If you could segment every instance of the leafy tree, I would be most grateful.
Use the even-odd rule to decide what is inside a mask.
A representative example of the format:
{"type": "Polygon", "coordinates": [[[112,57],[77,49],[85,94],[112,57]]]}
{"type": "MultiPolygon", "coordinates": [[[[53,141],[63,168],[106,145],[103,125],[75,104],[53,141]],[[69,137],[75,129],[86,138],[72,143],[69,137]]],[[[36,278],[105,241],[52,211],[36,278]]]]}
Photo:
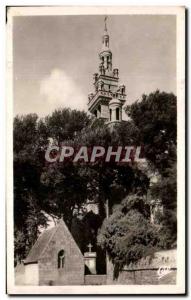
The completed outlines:
{"type": "Polygon", "coordinates": [[[55,110],[52,114],[52,115],[47,116],[44,121],[45,127],[47,131],[48,136],[52,138],[57,141],[58,144],[62,143],[63,141],[72,139],[75,135],[76,135],[85,127],[90,123],[90,117],[84,112],[83,112],[76,110],[72,110],[68,108],[63,108],[65,109],[61,109],[55,110]]]}
{"type": "MultiPolygon", "coordinates": [[[[105,204],[109,199],[110,209],[116,203],[121,201],[128,193],[133,191],[146,193],[148,186],[148,177],[138,168],[136,164],[118,164],[113,161],[107,162],[103,159],[101,159],[87,165],[87,164],[82,163],[84,173],[88,178],[88,199],[97,199],[100,205],[105,204]]],[[[102,146],[107,150],[108,146],[118,147],[116,146],[138,145],[138,131],[133,129],[131,122],[123,123],[116,127],[116,130],[111,131],[108,126],[104,126],[98,119],[96,122],[87,127],[85,127],[79,135],[75,137],[73,143],[74,147],[80,145],[87,145],[87,147],[92,148],[96,145],[102,146]]]]}
{"type": "Polygon", "coordinates": [[[135,126],[139,132],[140,141],[144,146],[144,152],[145,156],[160,173],[165,176],[166,171],[168,167],[171,167],[171,162],[176,161],[176,149],[177,127],[177,120],[176,97],[174,94],[170,93],[161,92],[157,91],[148,95],[143,95],[141,100],[136,102],[131,105],[126,107],[126,111],[128,115],[132,120],[135,126]]]}
{"type": "Polygon", "coordinates": [[[64,219],[69,228],[71,226],[72,222],[73,213],[76,208],[80,209],[80,208],[87,198],[87,180],[85,176],[81,176],[80,172],[80,168],[72,166],[74,164],[61,165],[63,164],[55,163],[57,164],[50,165],[45,168],[41,176],[41,181],[46,189],[46,199],[44,203],[45,204],[43,208],[47,213],[64,219]]]}
{"type": "Polygon", "coordinates": [[[177,191],[176,174],[176,97],[172,94],[157,91],[147,96],[143,95],[141,101],[138,101],[131,105],[126,107],[126,111],[131,121],[118,127],[115,131],[120,141],[126,142],[126,141],[144,146],[144,155],[148,163],[147,173],[158,173],[158,180],[150,188],[149,192],[151,200],[147,195],[148,185],[147,177],[141,181],[140,180],[144,175],[140,170],[140,174],[135,166],[133,169],[133,182],[129,184],[130,190],[126,194],[131,193],[117,206],[113,209],[113,213],[104,222],[98,236],[98,243],[107,250],[108,254],[114,265],[115,277],[117,277],[123,266],[136,261],[145,256],[159,249],[167,249],[175,246],[176,240],[176,195],[177,191]],[[163,214],[158,215],[159,220],[159,225],[154,225],[150,223],[150,215],[149,206],[152,199],[161,199],[163,207],[163,214]],[[135,184],[135,178],[138,178],[138,185],[135,184]]]}
{"type": "Polygon", "coordinates": [[[156,251],[158,242],[158,238],[157,231],[155,225],[151,224],[148,217],[149,215],[149,205],[145,201],[145,197],[132,194],[124,199],[120,204],[114,207],[113,214],[110,215],[109,218],[104,220],[103,224],[98,236],[98,243],[102,248],[106,249],[108,254],[114,265],[114,278],[118,277],[119,273],[123,268],[126,265],[137,262],[141,258],[146,256],[151,255],[156,251]]]}
{"type": "Polygon", "coordinates": [[[16,116],[14,120],[14,208],[15,242],[15,256],[17,260],[24,258],[27,254],[32,244],[36,241],[39,231],[40,226],[46,227],[47,219],[43,212],[47,212],[58,217],[65,216],[68,223],[71,218],[72,210],[76,203],[79,204],[85,198],[84,191],[83,177],[79,177],[77,169],[73,169],[65,168],[63,173],[51,166],[48,167],[45,162],[45,152],[48,145],[48,139],[51,137],[60,141],[64,138],[70,138],[87,125],[90,120],[88,116],[83,112],[76,111],[72,111],[68,109],[56,110],[51,116],[48,116],[44,119],[39,119],[36,114],[31,114],[23,116],[16,116]],[[79,194],[73,193],[74,188],[79,194]]]}
{"type": "MultiPolygon", "coordinates": [[[[138,101],[131,105],[126,107],[126,111],[127,113],[134,123],[139,132],[140,142],[144,144],[144,150],[145,156],[150,164],[151,170],[159,173],[159,179],[151,188],[151,196],[156,199],[161,199],[164,210],[163,216],[160,223],[163,225],[163,232],[166,232],[164,241],[163,242],[163,246],[169,248],[176,240],[177,231],[176,228],[177,185],[176,166],[177,122],[177,114],[176,95],[170,93],[161,92],[157,91],[148,95],[143,95],[141,101],[138,101]]],[[[162,231],[161,233],[161,239],[162,237],[162,231]]]]}
{"type": "Polygon", "coordinates": [[[42,186],[40,182],[40,177],[43,164],[41,144],[40,143],[38,125],[38,116],[35,114],[31,114],[25,116],[15,117],[14,122],[14,193],[14,207],[15,255],[17,261],[24,258],[27,252],[36,239],[39,232],[38,230],[39,226],[46,226],[46,218],[41,211],[42,200],[40,196],[42,186]],[[23,246],[25,241],[25,247],[23,246]]]}
{"type": "MultiPolygon", "coordinates": [[[[144,174],[141,176],[141,171],[134,167],[123,165],[118,165],[113,162],[106,163],[103,159],[89,164],[83,162],[75,164],[71,161],[62,162],[55,162],[50,164],[46,164],[41,175],[41,182],[47,190],[46,202],[46,212],[51,213],[64,218],[69,227],[71,228],[73,212],[78,206],[78,210],[85,203],[87,199],[92,200],[96,200],[99,204],[100,209],[99,213],[103,220],[105,217],[105,204],[109,199],[110,208],[112,208],[113,203],[119,202],[125,195],[134,189],[142,188],[146,190],[148,185],[148,180],[144,174]]],[[[106,150],[108,146],[112,145],[116,146],[121,144],[121,138],[126,146],[129,140],[133,143],[133,129],[130,123],[126,124],[126,127],[131,129],[128,136],[128,129],[125,134],[127,141],[126,143],[121,129],[120,134],[112,131],[106,126],[103,126],[102,122],[97,120],[87,126],[86,126],[79,132],[68,139],[62,140],[63,144],[73,146],[75,149],[82,145],[86,145],[91,150],[95,145],[104,146],[106,150]]]]}

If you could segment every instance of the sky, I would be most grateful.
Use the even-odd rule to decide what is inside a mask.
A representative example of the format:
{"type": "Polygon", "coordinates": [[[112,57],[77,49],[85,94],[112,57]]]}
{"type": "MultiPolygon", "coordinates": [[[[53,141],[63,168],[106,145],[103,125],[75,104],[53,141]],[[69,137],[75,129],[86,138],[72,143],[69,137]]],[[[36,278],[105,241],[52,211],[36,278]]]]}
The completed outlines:
{"type": "MultiPolygon", "coordinates": [[[[67,107],[74,109],[87,110],[88,94],[93,92],[93,73],[98,72],[99,60],[98,55],[101,48],[102,38],[104,27],[104,16],[90,15],[79,16],[14,16],[13,31],[13,64],[14,114],[37,113],[41,118],[52,113],[55,109],[67,107]]],[[[107,25],[110,38],[110,46],[113,56],[113,68],[119,68],[120,84],[126,84],[127,105],[141,98],[141,94],[148,94],[156,90],[176,93],[176,17],[171,15],[113,15],[108,17],[107,25]]]]}

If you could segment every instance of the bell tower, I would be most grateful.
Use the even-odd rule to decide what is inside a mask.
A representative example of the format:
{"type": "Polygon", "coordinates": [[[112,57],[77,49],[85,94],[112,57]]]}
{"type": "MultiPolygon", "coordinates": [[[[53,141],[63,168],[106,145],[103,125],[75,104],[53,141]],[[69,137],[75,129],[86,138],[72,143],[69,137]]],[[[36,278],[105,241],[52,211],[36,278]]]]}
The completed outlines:
{"type": "Polygon", "coordinates": [[[88,110],[98,118],[104,119],[107,123],[117,123],[122,121],[122,107],[126,100],[125,85],[119,85],[119,72],[117,68],[113,69],[112,64],[112,53],[110,49],[109,44],[110,40],[107,28],[107,17],[105,17],[104,22],[105,23],[104,27],[104,31],[102,39],[102,47],[99,56],[100,63],[99,64],[99,73],[95,73],[93,76],[94,92],[88,95],[88,110]]]}

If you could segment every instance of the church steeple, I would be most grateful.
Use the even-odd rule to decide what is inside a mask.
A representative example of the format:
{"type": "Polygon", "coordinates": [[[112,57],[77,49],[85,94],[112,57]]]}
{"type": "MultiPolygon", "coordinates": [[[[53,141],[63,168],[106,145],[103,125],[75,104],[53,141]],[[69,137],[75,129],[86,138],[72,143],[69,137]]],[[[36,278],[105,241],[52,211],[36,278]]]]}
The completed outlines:
{"type": "Polygon", "coordinates": [[[107,17],[105,17],[104,22],[104,32],[102,38],[102,48],[99,54],[99,61],[100,59],[99,68],[99,73],[95,73],[93,77],[94,79],[94,89],[95,89],[94,93],[89,94],[88,110],[96,116],[96,118],[101,118],[107,121],[112,122],[120,122],[122,119],[122,107],[126,100],[125,85],[119,86],[118,80],[119,82],[119,73],[117,68],[113,69],[112,64],[112,53],[109,47],[109,37],[107,25],[107,17]]]}

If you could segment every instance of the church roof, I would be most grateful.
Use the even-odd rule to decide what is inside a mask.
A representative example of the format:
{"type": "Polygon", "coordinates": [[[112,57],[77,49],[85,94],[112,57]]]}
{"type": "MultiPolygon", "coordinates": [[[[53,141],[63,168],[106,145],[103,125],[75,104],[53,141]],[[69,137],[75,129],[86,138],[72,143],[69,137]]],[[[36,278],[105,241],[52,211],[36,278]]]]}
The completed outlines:
{"type": "Polygon", "coordinates": [[[60,220],[57,225],[52,228],[44,230],[38,238],[37,240],[31,249],[27,257],[24,261],[24,264],[35,263],[37,263],[40,258],[41,258],[49,243],[52,239],[56,232],[59,227],[61,226],[64,233],[67,234],[67,238],[70,234],[70,237],[73,241],[78,249],[81,255],[83,255],[82,254],[73,237],[63,220],[60,220]]]}

